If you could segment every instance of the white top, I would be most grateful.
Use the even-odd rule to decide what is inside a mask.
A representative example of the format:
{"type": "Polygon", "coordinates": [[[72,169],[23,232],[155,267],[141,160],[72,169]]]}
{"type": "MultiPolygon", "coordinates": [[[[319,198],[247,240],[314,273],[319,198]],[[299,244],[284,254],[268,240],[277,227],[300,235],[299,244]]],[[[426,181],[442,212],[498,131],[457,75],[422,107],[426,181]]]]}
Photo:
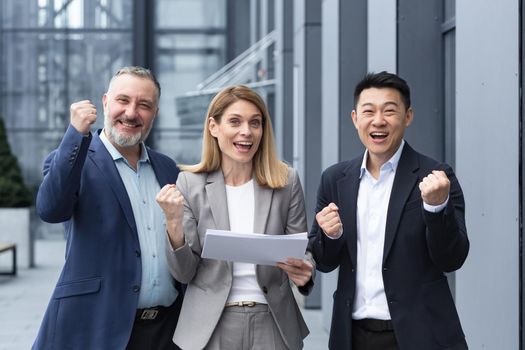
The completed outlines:
{"type": "MultiPolygon", "coordinates": [[[[231,232],[248,233],[252,233],[254,229],[254,204],[255,200],[254,195],[254,182],[253,179],[240,186],[234,186],[226,185],[226,191],[230,228],[231,232]]],[[[233,278],[231,290],[226,303],[242,301],[253,301],[266,304],[266,299],[260,288],[256,279],[255,264],[234,262],[233,265],[233,278]]]]}

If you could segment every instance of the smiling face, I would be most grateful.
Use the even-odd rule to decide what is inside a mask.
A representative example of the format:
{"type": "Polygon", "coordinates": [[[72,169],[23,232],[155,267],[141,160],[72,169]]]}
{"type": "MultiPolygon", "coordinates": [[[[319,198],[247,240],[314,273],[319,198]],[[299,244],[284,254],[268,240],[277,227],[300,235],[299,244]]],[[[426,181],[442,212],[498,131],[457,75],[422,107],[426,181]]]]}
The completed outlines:
{"type": "Polygon", "coordinates": [[[362,143],[367,148],[369,155],[368,161],[374,166],[379,167],[391,158],[400,146],[404,133],[405,128],[409,126],[413,118],[413,112],[411,108],[407,109],[398,90],[391,88],[369,88],[364,90],[360,93],[356,108],[352,113],[352,120],[357,130],[362,143]]]}
{"type": "Polygon", "coordinates": [[[111,83],[107,93],[103,96],[104,116],[104,126],[106,135],[110,141],[117,149],[122,148],[135,146],[146,139],[151,129],[155,117],[158,111],[157,98],[158,94],[155,85],[153,81],[130,74],[123,74],[114,78],[111,83]]]}
{"type": "Polygon", "coordinates": [[[258,149],[263,133],[263,118],[260,110],[252,103],[242,99],[233,103],[226,108],[218,121],[210,116],[208,126],[211,135],[217,139],[218,145],[221,151],[221,160],[223,168],[228,168],[249,165],[251,168],[253,158],[258,149]]]}

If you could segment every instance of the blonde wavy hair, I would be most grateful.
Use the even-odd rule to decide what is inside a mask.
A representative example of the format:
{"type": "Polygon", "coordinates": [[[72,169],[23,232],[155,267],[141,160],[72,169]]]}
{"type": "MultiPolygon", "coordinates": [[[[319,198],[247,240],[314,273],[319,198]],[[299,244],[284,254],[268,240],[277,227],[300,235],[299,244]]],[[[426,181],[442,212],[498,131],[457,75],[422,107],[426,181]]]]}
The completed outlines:
{"type": "Polygon", "coordinates": [[[258,108],[262,116],[263,133],[259,147],[254,156],[253,161],[254,176],[259,185],[269,187],[274,189],[284,187],[288,181],[288,167],[285,163],[278,159],[275,148],[272,126],[269,114],[263,99],[252,89],[243,85],[239,85],[225,88],[218,93],[210,103],[204,123],[203,132],[202,154],[200,163],[193,165],[180,165],[182,170],[194,173],[211,172],[221,169],[221,151],[219,147],[217,139],[211,135],[209,128],[210,117],[214,119],[216,123],[220,123],[224,111],[232,104],[240,100],[244,100],[253,104],[258,108]]]}

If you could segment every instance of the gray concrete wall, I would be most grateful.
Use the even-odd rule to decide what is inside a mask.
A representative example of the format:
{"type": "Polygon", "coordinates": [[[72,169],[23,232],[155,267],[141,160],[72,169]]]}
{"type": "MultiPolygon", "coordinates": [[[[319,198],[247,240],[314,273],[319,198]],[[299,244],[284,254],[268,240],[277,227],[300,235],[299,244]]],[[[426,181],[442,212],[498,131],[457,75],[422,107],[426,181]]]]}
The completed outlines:
{"type": "Polygon", "coordinates": [[[519,79],[519,0],[486,1],[462,0],[456,2],[456,87],[456,170],[464,191],[466,202],[466,217],[471,245],[469,256],[463,268],[456,273],[456,302],[470,349],[519,349],[519,221],[519,79]]]}

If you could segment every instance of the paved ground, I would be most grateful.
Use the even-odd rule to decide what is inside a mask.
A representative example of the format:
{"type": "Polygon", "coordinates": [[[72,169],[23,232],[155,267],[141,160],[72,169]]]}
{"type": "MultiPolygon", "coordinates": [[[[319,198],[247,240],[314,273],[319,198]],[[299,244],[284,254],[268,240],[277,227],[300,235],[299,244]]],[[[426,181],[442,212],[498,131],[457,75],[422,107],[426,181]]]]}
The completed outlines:
{"type": "MultiPolygon", "coordinates": [[[[59,274],[63,261],[65,242],[61,240],[37,240],[35,244],[35,261],[36,267],[31,269],[20,269],[17,277],[0,276],[0,350],[26,350],[30,349],[37,332],[50,296],[59,274]]],[[[327,348],[328,335],[321,325],[321,310],[303,310],[303,314],[310,329],[311,333],[306,339],[304,350],[321,350],[327,348]]]]}

